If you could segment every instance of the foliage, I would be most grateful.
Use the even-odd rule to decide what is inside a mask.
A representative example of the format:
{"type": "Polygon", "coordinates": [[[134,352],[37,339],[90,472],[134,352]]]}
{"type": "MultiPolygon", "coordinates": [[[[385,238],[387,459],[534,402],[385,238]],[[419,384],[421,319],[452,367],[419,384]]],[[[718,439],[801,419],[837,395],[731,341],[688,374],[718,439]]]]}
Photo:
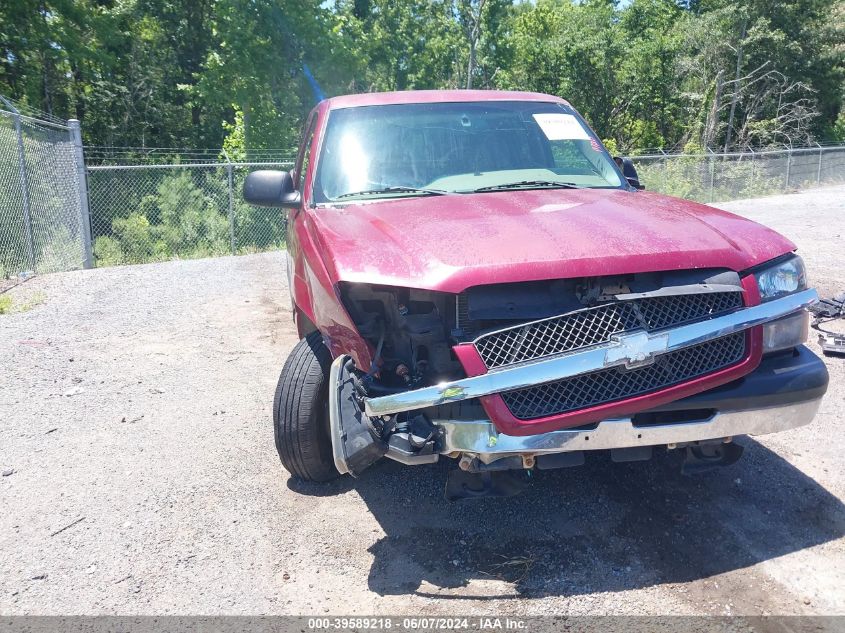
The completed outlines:
{"type": "Polygon", "coordinates": [[[0,294],[0,315],[15,313],[19,313],[28,311],[41,304],[45,301],[45,295],[39,291],[31,294],[23,301],[15,301],[11,295],[7,294],[0,294]]]}
{"type": "Polygon", "coordinates": [[[619,155],[619,149],[616,140],[612,138],[606,138],[601,140],[609,153],[613,156],[619,155]]]}
{"type": "Polygon", "coordinates": [[[734,156],[712,156],[704,153],[634,159],[640,180],[650,189],[670,195],[705,202],[723,201],[771,195],[816,184],[817,178],[823,177],[826,182],[842,182],[845,177],[836,166],[841,159],[830,155],[826,160],[826,170],[823,174],[819,169],[820,154],[813,152],[799,152],[788,158],[785,153],[776,153],[753,156],[749,154],[734,156]]]}
{"type": "Polygon", "coordinates": [[[103,235],[96,238],[94,242],[93,252],[95,260],[99,266],[109,266],[123,264],[124,260],[123,250],[119,241],[108,235],[103,235]]]}
{"type": "Polygon", "coordinates": [[[845,109],[839,115],[834,123],[830,126],[829,137],[830,139],[838,142],[845,142],[845,109]]]}
{"type": "Polygon", "coordinates": [[[358,91],[472,87],[535,90],[564,96],[580,109],[602,138],[614,139],[620,149],[649,146],[678,149],[688,144],[736,149],[842,137],[845,16],[842,0],[633,0],[623,3],[610,0],[339,0],[63,0],[17,0],[0,4],[0,93],[58,116],[81,118],[86,142],[102,146],[219,147],[224,143],[236,156],[247,157],[252,148],[295,147],[303,118],[316,99],[306,67],[326,95],[358,91]]]}
{"type": "Polygon", "coordinates": [[[245,122],[242,110],[236,109],[234,116],[234,121],[231,123],[224,121],[223,126],[226,132],[226,136],[223,143],[224,158],[228,158],[231,161],[245,161],[247,153],[246,149],[245,122]]]}
{"type": "Polygon", "coordinates": [[[194,174],[190,170],[182,169],[164,176],[151,194],[144,196],[133,205],[112,219],[109,230],[95,239],[94,254],[98,265],[107,265],[156,261],[177,257],[186,258],[222,255],[231,252],[229,223],[222,209],[221,200],[225,195],[225,183],[220,181],[216,173],[194,174]]]}

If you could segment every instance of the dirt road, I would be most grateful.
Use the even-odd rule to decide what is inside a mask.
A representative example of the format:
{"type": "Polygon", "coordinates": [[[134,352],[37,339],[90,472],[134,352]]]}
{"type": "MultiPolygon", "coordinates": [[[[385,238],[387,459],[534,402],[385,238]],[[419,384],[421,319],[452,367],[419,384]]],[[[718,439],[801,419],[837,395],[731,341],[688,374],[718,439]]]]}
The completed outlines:
{"type": "MultiPolygon", "coordinates": [[[[845,613],[845,360],[828,360],[833,386],[812,426],[766,438],[741,440],[747,450],[739,464],[698,479],[680,477],[677,456],[665,455],[648,463],[618,464],[596,457],[579,469],[540,473],[522,497],[447,504],[441,497],[448,463],[414,469],[384,462],[355,482],[347,477],[327,486],[305,485],[289,478],[279,464],[272,441],[270,407],[277,374],[294,341],[281,254],[260,255],[64,273],[34,279],[10,291],[17,304],[37,303],[27,311],[0,317],[0,614],[396,614],[425,613],[462,614],[760,614],[845,613]]],[[[844,290],[845,187],[723,205],[779,228],[797,243],[823,293],[844,290]]]]}

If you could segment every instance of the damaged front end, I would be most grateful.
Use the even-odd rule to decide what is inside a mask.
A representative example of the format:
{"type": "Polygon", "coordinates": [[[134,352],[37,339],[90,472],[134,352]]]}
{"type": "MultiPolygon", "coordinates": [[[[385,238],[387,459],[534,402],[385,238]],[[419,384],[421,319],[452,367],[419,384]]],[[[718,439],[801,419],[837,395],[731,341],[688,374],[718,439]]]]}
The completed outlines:
{"type": "Polygon", "coordinates": [[[335,467],[342,474],[358,475],[385,455],[406,464],[421,464],[437,462],[439,456],[437,450],[439,443],[435,437],[436,429],[423,415],[407,416],[400,423],[399,416],[371,417],[364,412],[364,392],[362,379],[354,370],[354,364],[350,357],[342,356],[334,361],[330,377],[329,390],[330,429],[335,467]]]}
{"type": "Polygon", "coordinates": [[[454,297],[445,293],[365,284],[341,284],[340,291],[343,304],[353,319],[360,334],[374,350],[373,360],[369,368],[356,368],[353,359],[345,355],[335,359],[331,369],[329,391],[330,424],[335,465],[339,472],[356,476],[384,455],[406,464],[431,463],[437,461],[440,442],[435,435],[439,432],[423,413],[370,416],[366,410],[366,402],[372,398],[390,396],[466,376],[450,344],[450,327],[455,322],[443,317],[454,307],[454,297]]]}
{"type": "Polygon", "coordinates": [[[753,274],[743,276],[722,269],[478,286],[456,296],[438,292],[361,284],[342,284],[341,296],[360,333],[374,351],[371,367],[357,367],[349,355],[336,358],[331,368],[329,402],[332,446],[336,470],[356,476],[383,456],[411,465],[436,462],[441,454],[457,459],[461,470],[475,479],[453,483],[451,498],[514,491],[494,474],[506,471],[558,468],[583,464],[585,450],[608,450],[615,461],[647,460],[655,447],[686,448],[688,471],[734,462],[742,451],[730,442],[737,435],[769,433],[809,423],[827,386],[827,375],[817,358],[800,345],[806,336],[806,308],[818,299],[814,290],[805,289],[761,302],[753,274]]]}

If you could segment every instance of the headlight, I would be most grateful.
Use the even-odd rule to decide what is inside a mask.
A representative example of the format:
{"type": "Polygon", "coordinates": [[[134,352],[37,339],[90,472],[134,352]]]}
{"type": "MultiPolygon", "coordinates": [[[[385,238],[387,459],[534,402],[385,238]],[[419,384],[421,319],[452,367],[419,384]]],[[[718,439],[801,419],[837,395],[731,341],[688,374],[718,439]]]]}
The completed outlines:
{"type": "Polygon", "coordinates": [[[806,342],[808,334],[809,314],[806,309],[763,325],[763,352],[767,353],[796,347],[806,342]]]}
{"type": "MultiPolygon", "coordinates": [[[[797,254],[760,269],[755,275],[762,303],[806,289],[807,285],[805,267],[802,259],[797,254]]],[[[763,326],[763,352],[771,352],[795,347],[807,341],[809,315],[805,310],[781,318],[763,326]]]]}
{"type": "Polygon", "coordinates": [[[803,261],[798,255],[782,260],[755,273],[762,303],[768,301],[803,290],[807,289],[806,275],[803,261]]]}

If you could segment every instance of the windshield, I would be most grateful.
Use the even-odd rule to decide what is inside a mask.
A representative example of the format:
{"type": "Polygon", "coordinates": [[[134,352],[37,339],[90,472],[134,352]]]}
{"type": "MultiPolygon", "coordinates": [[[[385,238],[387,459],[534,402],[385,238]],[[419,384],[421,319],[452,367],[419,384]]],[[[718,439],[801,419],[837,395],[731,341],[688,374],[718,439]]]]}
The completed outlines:
{"type": "Polygon", "coordinates": [[[353,200],[527,188],[583,187],[588,188],[620,188],[622,180],[610,156],[602,149],[595,136],[570,107],[559,103],[482,101],[478,102],[386,105],[338,109],[330,113],[312,193],[316,203],[353,200]]]}

